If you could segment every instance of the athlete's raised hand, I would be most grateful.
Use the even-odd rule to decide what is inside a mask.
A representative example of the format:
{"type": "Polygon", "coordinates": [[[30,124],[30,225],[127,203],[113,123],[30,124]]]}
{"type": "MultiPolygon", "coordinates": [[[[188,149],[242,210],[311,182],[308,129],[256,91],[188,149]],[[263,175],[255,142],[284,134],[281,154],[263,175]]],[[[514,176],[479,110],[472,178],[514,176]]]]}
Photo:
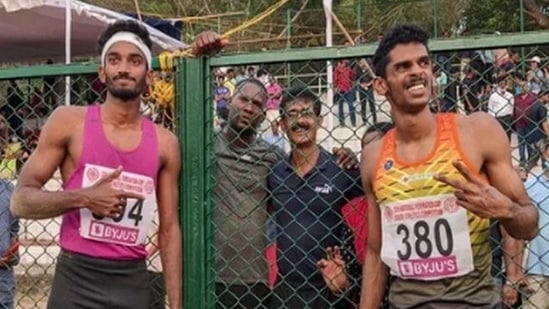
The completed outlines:
{"type": "Polygon", "coordinates": [[[96,215],[103,217],[116,217],[124,210],[128,198],[135,199],[144,199],[144,197],[136,193],[131,192],[127,192],[113,188],[112,184],[120,175],[122,171],[122,167],[118,167],[116,170],[100,179],[93,185],[87,188],[80,189],[81,194],[86,197],[86,202],[84,206],[96,215]]]}
{"type": "Polygon", "coordinates": [[[480,217],[485,218],[505,219],[511,217],[511,211],[515,204],[510,199],[488,183],[472,173],[462,162],[456,160],[452,162],[455,167],[465,179],[460,181],[443,174],[435,174],[434,178],[439,181],[451,186],[456,189],[455,194],[458,205],[465,208],[480,217]]]}

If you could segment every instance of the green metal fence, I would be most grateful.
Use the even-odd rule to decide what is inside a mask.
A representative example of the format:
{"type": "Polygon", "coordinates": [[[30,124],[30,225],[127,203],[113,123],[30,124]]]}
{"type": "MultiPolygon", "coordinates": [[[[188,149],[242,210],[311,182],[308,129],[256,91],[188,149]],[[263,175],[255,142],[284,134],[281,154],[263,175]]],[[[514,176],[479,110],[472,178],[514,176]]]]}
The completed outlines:
{"type": "MultiPolygon", "coordinates": [[[[376,122],[390,121],[390,107],[383,97],[374,93],[371,111],[368,91],[359,90],[369,80],[359,78],[367,69],[359,69],[360,59],[370,57],[376,49],[374,44],[343,48],[324,48],[228,55],[216,57],[178,60],[175,73],[176,95],[176,114],[161,118],[164,112],[151,104],[159,121],[176,130],[182,142],[183,165],[180,213],[184,238],[184,295],[186,308],[242,308],[244,302],[256,302],[265,305],[271,289],[269,276],[275,277],[274,269],[282,262],[287,264],[286,254],[291,251],[302,255],[299,267],[306,263],[311,277],[303,278],[302,285],[315,281],[314,288],[321,299],[339,298],[352,304],[358,299],[356,294],[344,293],[340,297],[328,292],[317,269],[316,261],[305,255],[302,249],[284,244],[286,252],[277,251],[267,239],[267,226],[275,226],[275,235],[281,235],[288,223],[303,224],[303,237],[309,237],[310,252],[324,252],[326,244],[340,246],[351,258],[344,257],[351,290],[359,288],[361,273],[356,274],[357,254],[349,243],[353,236],[329,235],[315,240],[306,224],[323,226],[332,232],[344,229],[345,218],[339,210],[353,197],[333,188],[320,187],[310,200],[299,200],[301,191],[271,194],[276,187],[267,183],[267,175],[274,175],[273,165],[282,155],[259,141],[249,146],[228,142],[222,130],[232,130],[230,118],[224,121],[223,111],[216,111],[215,85],[227,72],[227,68],[254,68],[256,74],[266,72],[277,80],[283,96],[291,87],[308,86],[322,101],[321,119],[317,142],[330,153],[333,147],[345,147],[359,157],[362,138],[367,128],[376,122]],[[280,222],[278,216],[293,198],[303,205],[322,205],[325,191],[338,193],[333,209],[321,213],[315,222],[299,222],[297,216],[288,222],[280,222]],[[354,73],[349,92],[354,99],[343,100],[343,124],[338,119],[338,96],[330,74],[342,59],[348,59],[354,73]],[[267,200],[277,198],[278,211],[266,208],[267,200]],[[350,105],[355,109],[355,124],[348,113],[350,105]],[[327,218],[338,222],[323,222],[325,214],[333,214],[327,218]],[[235,306],[222,306],[221,302],[233,302],[235,306]]],[[[439,84],[439,101],[432,101],[435,111],[446,101],[456,104],[458,113],[466,113],[465,88],[462,81],[468,71],[475,72],[468,89],[474,89],[479,106],[487,105],[491,93],[486,89],[500,78],[510,81],[505,86],[510,91],[528,77],[529,58],[539,57],[543,66],[549,62],[549,32],[477,37],[432,41],[430,48],[442,71],[448,71],[447,82],[439,84]],[[511,52],[523,49],[524,55],[513,65],[516,71],[504,73],[490,65],[490,51],[509,47],[511,52]],[[456,93],[443,92],[453,87],[456,93]]],[[[94,82],[97,65],[93,63],[83,64],[25,67],[0,70],[0,89],[3,106],[9,106],[11,80],[16,81],[19,105],[7,111],[6,118],[16,116],[19,121],[13,124],[24,129],[19,145],[32,152],[33,133],[37,133],[45,118],[56,105],[65,104],[66,76],[70,76],[71,104],[84,105],[100,99],[104,89],[94,82]],[[30,112],[18,114],[20,107],[27,107],[30,112]],[[43,105],[50,96],[54,98],[51,105],[43,105]]],[[[57,239],[59,220],[22,220],[19,235],[21,260],[15,268],[17,276],[16,308],[45,308],[56,256],[58,252],[57,239]]],[[[531,180],[541,179],[542,167],[527,158],[520,159],[517,134],[513,132],[511,136],[514,165],[528,170],[531,180]]],[[[272,127],[268,120],[258,124],[257,137],[271,139],[272,127]]],[[[342,169],[332,176],[351,180],[352,171],[342,169]]],[[[53,190],[60,189],[59,177],[50,181],[47,187],[53,190]]],[[[236,86],[232,96],[239,97],[249,90],[236,86]]],[[[292,276],[279,273],[278,283],[290,280],[292,276]]],[[[274,109],[265,114],[270,119],[280,119],[274,109]]],[[[3,178],[16,181],[17,171],[3,178]]],[[[304,297],[299,287],[291,286],[299,297],[304,297]]],[[[282,134],[286,147],[289,152],[288,134],[282,134]]],[[[158,262],[151,261],[151,270],[158,266],[158,262]]],[[[542,253],[535,251],[529,254],[533,258],[542,253]]],[[[242,125],[254,121],[251,115],[242,125]]],[[[505,269],[496,269],[494,273],[502,273],[505,269]]],[[[23,155],[15,160],[25,161],[23,155]]],[[[303,240],[296,236],[296,244],[303,240]]],[[[494,248],[501,247],[496,240],[494,248]]]]}
{"type": "MultiPolygon", "coordinates": [[[[341,59],[349,59],[352,65],[358,63],[360,59],[372,55],[376,48],[374,44],[354,47],[326,49],[322,48],[222,56],[209,59],[195,59],[183,60],[178,64],[183,76],[191,76],[183,82],[182,89],[193,89],[184,93],[186,100],[183,106],[183,134],[185,169],[183,183],[187,186],[183,214],[185,230],[186,302],[192,308],[245,308],[247,303],[266,305],[274,296],[263,292],[250,278],[259,262],[271,267],[268,256],[269,244],[256,239],[267,234],[268,215],[277,218],[276,213],[269,213],[266,202],[260,198],[262,193],[269,199],[277,199],[280,195],[273,195],[265,177],[274,174],[269,151],[259,155],[253,150],[257,145],[240,148],[223,139],[223,129],[231,130],[230,117],[225,127],[220,128],[214,110],[214,91],[216,78],[226,67],[263,69],[276,78],[285,91],[294,86],[309,86],[321,99],[323,120],[316,141],[329,152],[332,147],[347,147],[356,153],[360,152],[361,139],[367,127],[373,125],[373,118],[366,102],[366,112],[362,118],[360,94],[356,87],[360,82],[354,79],[352,92],[358,95],[351,102],[356,109],[356,125],[349,117],[348,104],[344,104],[345,121],[339,126],[337,96],[332,101],[329,97],[337,92],[327,78],[327,69],[330,63],[333,70],[341,59]],[[249,207],[250,198],[256,207],[249,207]]],[[[548,32],[538,32],[529,34],[479,37],[434,41],[430,45],[435,60],[442,70],[447,70],[448,83],[440,85],[440,104],[433,102],[433,111],[442,104],[442,92],[454,81],[461,85],[468,71],[475,71],[468,89],[479,89],[475,96],[480,106],[486,106],[491,92],[486,87],[504,76],[512,76],[514,85],[527,78],[531,57],[539,56],[544,67],[547,59],[546,45],[549,41],[548,32]],[[501,48],[510,48],[509,55],[522,48],[524,55],[515,65],[516,73],[504,73],[495,65],[491,65],[489,52],[501,48]],[[437,56],[446,56],[446,61],[437,56]]],[[[542,167],[537,163],[528,164],[528,158],[519,159],[518,142],[513,132],[511,141],[515,167],[527,168],[532,178],[540,177],[542,167]]],[[[375,95],[374,105],[377,121],[390,121],[390,108],[384,98],[375,95]]],[[[463,86],[458,86],[454,97],[458,112],[466,114],[468,109],[463,86]]],[[[299,283],[290,283],[296,297],[303,297],[302,287],[318,279],[318,272],[299,283]]],[[[271,131],[266,121],[259,126],[257,134],[265,138],[271,131]]],[[[319,298],[332,299],[326,288],[314,286],[319,298]]],[[[286,253],[278,250],[275,264],[288,263],[286,253]]],[[[284,234],[288,222],[274,222],[278,233],[284,234]]],[[[292,281],[292,274],[282,275],[278,275],[277,284],[292,281]]],[[[256,274],[256,282],[264,282],[268,285],[268,273],[256,274]]],[[[322,237],[311,245],[311,252],[325,245],[322,237]]],[[[352,303],[357,301],[356,295],[345,294],[339,298],[352,303]]],[[[290,192],[286,202],[290,203],[301,191],[290,192]]],[[[315,203],[319,196],[313,200],[301,201],[305,208],[315,203]]],[[[304,257],[299,262],[316,263],[304,257]]],[[[506,269],[494,269],[495,273],[502,274],[506,269]]],[[[284,248],[296,252],[304,248],[284,248]]],[[[313,233],[304,226],[303,234],[313,233]]],[[[298,224],[297,214],[291,221],[298,224]]],[[[494,248],[501,247],[496,239],[494,248]]],[[[342,207],[341,200],[334,207],[342,207]]],[[[296,308],[306,306],[300,303],[296,308]]],[[[263,268],[269,272],[273,268],[263,268]]],[[[309,306],[318,306],[311,302],[309,306]]]]}

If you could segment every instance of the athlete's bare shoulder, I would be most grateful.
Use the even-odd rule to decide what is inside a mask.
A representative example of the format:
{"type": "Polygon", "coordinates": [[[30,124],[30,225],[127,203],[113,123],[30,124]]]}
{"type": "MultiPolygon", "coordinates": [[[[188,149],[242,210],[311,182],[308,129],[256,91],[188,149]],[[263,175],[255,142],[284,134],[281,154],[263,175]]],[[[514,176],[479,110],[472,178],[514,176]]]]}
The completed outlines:
{"type": "Polygon", "coordinates": [[[162,159],[169,158],[173,158],[174,155],[180,156],[180,150],[179,141],[176,135],[171,131],[161,125],[155,125],[156,129],[158,140],[160,152],[162,159]]]}
{"type": "Polygon", "coordinates": [[[60,134],[67,135],[71,135],[75,132],[79,132],[75,128],[81,127],[84,121],[87,107],[77,106],[59,106],[51,113],[46,122],[42,131],[46,130],[52,132],[56,135],[60,134]]]}
{"type": "Polygon", "coordinates": [[[155,125],[159,143],[162,143],[160,144],[169,143],[167,144],[179,143],[177,137],[174,133],[163,126],[159,124],[155,125]]]}
{"type": "MultiPolygon", "coordinates": [[[[475,153],[479,154],[482,162],[488,157],[490,157],[496,149],[501,150],[501,149],[505,150],[509,148],[509,142],[504,130],[495,118],[484,112],[476,112],[467,116],[463,115],[458,115],[456,119],[460,135],[462,147],[470,155],[474,155],[471,151],[475,150],[475,153]]],[[[483,165],[480,161],[479,165],[483,165]]]]}
{"type": "Polygon", "coordinates": [[[495,134],[504,133],[503,129],[496,119],[490,115],[484,112],[475,112],[471,114],[466,116],[465,115],[457,114],[456,121],[460,130],[465,130],[470,132],[474,132],[474,135],[477,141],[481,142],[484,140],[492,139],[494,137],[490,134],[495,134]]]}
{"type": "Polygon", "coordinates": [[[80,121],[84,118],[88,107],[86,106],[60,106],[55,108],[50,116],[48,121],[68,121],[72,123],[80,121]]]}

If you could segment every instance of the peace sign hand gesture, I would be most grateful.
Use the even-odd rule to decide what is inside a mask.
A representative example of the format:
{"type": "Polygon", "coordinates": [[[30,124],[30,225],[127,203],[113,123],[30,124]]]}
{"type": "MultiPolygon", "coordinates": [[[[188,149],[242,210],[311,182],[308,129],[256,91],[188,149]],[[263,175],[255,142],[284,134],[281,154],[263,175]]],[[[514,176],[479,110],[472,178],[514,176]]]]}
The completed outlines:
{"type": "Polygon", "coordinates": [[[510,199],[488,183],[472,173],[462,162],[456,160],[452,162],[454,166],[465,179],[461,180],[454,179],[442,174],[435,175],[434,179],[450,186],[456,189],[455,194],[458,205],[472,212],[476,215],[482,218],[488,218],[503,219],[510,218],[514,204],[510,199]]]}

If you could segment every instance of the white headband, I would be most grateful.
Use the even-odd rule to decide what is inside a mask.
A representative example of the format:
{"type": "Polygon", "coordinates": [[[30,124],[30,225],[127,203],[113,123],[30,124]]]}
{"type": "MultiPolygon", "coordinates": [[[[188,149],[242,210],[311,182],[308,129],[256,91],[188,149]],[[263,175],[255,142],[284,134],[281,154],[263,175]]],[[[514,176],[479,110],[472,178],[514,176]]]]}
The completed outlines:
{"type": "Polygon", "coordinates": [[[102,51],[101,56],[101,66],[105,67],[106,56],[109,49],[116,43],[121,42],[125,42],[130,43],[136,46],[143,54],[147,62],[148,69],[152,69],[152,54],[150,50],[140,37],[133,33],[129,32],[118,32],[112,36],[105,44],[102,51]]]}

